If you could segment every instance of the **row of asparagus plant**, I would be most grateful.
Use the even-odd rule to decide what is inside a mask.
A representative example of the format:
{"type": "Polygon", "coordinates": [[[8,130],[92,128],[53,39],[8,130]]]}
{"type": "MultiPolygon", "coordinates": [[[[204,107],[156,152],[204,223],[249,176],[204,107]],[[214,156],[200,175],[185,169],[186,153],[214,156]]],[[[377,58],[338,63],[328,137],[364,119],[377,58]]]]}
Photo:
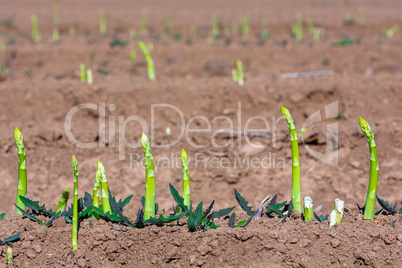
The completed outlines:
{"type": "MultiPolygon", "coordinates": [[[[176,203],[173,213],[166,217],[162,214],[157,215],[158,207],[156,200],[156,185],[154,163],[149,138],[143,133],[141,139],[145,160],[145,175],[146,179],[145,192],[142,202],[143,208],[138,210],[136,221],[132,222],[123,215],[123,208],[130,202],[132,195],[117,202],[115,198],[110,191],[104,165],[98,160],[93,190],[93,194],[85,193],[85,198],[78,198],[78,182],[79,172],[77,159],[72,155],[72,163],[74,179],[74,187],[73,204],[68,208],[69,190],[64,189],[55,212],[46,209],[45,205],[39,206],[39,201],[32,201],[27,198],[27,181],[26,154],[22,134],[17,127],[14,134],[18,152],[18,184],[16,202],[16,213],[26,216],[30,219],[48,227],[52,224],[54,220],[62,216],[68,223],[72,223],[72,249],[78,249],[78,230],[79,222],[85,219],[91,218],[95,220],[103,219],[115,222],[119,222],[134,228],[142,228],[147,225],[154,224],[159,225],[176,221],[185,218],[189,231],[206,230],[219,227],[212,219],[227,216],[235,207],[222,209],[216,212],[212,211],[214,201],[203,211],[203,201],[194,210],[191,201],[190,174],[187,153],[183,148],[180,155],[182,166],[182,197],[170,183],[170,190],[176,203]],[[35,216],[39,214],[50,218],[47,222],[43,222],[35,216]],[[32,210],[31,214],[27,209],[32,210]]],[[[275,195],[265,207],[265,214],[269,216],[273,214],[282,217],[284,220],[291,215],[293,208],[303,214],[302,207],[300,173],[300,159],[298,147],[298,137],[293,119],[288,110],[281,106],[282,113],[288,124],[290,135],[292,154],[292,193],[290,202],[277,203],[277,195],[275,195]]],[[[363,217],[372,221],[374,217],[374,206],[377,198],[381,206],[389,212],[394,210],[387,203],[377,197],[378,171],[378,162],[376,146],[373,133],[369,125],[364,119],[360,118],[360,127],[367,137],[370,148],[370,175],[369,188],[363,217]]],[[[235,197],[240,206],[250,217],[246,220],[235,223],[235,212],[230,215],[227,224],[230,228],[244,227],[255,217],[260,219],[264,209],[254,210],[235,188],[235,197]]],[[[313,200],[308,195],[304,199],[304,218],[306,222],[315,218],[320,222],[327,220],[328,216],[318,216],[313,210],[313,200]]],[[[344,202],[336,198],[334,209],[330,215],[330,226],[341,223],[344,209],[344,202]]]]}

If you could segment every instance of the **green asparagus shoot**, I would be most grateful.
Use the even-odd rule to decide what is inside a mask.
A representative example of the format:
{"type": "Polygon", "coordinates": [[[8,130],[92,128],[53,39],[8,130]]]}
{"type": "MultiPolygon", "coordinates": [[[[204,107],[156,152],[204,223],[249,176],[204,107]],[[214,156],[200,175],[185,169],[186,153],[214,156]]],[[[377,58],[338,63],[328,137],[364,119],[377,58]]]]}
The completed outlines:
{"type": "Polygon", "coordinates": [[[0,52],[3,52],[4,54],[4,52],[6,48],[6,47],[5,43],[0,40],[0,52]]]}
{"type": "Polygon", "coordinates": [[[138,37],[138,35],[135,29],[130,29],[129,36],[130,34],[130,38],[135,39],[139,38],[138,37]]]}
{"type": "Polygon", "coordinates": [[[314,27],[313,30],[313,37],[314,41],[319,41],[320,39],[320,35],[322,31],[322,28],[318,27],[314,27]]]}
{"type": "Polygon", "coordinates": [[[237,70],[238,82],[240,86],[244,85],[244,83],[243,68],[241,60],[237,60],[236,64],[237,66],[237,70]]]}
{"type": "Polygon", "coordinates": [[[54,4],[53,7],[54,14],[53,18],[53,22],[56,24],[60,22],[60,10],[58,5],[56,4],[54,4]]]}
{"type": "Polygon", "coordinates": [[[94,84],[93,83],[93,76],[92,71],[91,69],[87,69],[86,73],[87,83],[90,85],[94,84]]]}
{"type": "Polygon", "coordinates": [[[133,49],[130,53],[130,60],[131,64],[135,64],[136,60],[136,51],[134,50],[133,49]]]}
{"type": "Polygon", "coordinates": [[[247,39],[249,37],[250,29],[250,19],[249,17],[245,17],[241,19],[242,31],[242,35],[244,39],[247,39]]]}
{"type": "MultiPolygon", "coordinates": [[[[94,185],[93,192],[93,207],[99,208],[99,199],[100,185],[101,171],[99,168],[96,173],[94,185]]],[[[99,216],[94,210],[92,213],[92,218],[94,219],[99,220],[99,216]]]]}
{"type": "Polygon", "coordinates": [[[69,197],[69,191],[68,189],[64,189],[59,201],[58,205],[56,209],[56,213],[61,212],[63,212],[67,206],[67,204],[69,197]]]}
{"type": "Polygon", "coordinates": [[[11,247],[9,246],[7,249],[6,253],[7,257],[7,265],[11,264],[13,261],[13,252],[11,247]]]}
{"type": "Polygon", "coordinates": [[[329,226],[330,228],[336,224],[336,220],[337,214],[336,210],[332,210],[331,214],[330,212],[329,221],[329,226]]]}
{"type": "Polygon", "coordinates": [[[101,35],[105,35],[107,30],[107,26],[106,17],[105,13],[103,9],[102,9],[100,10],[99,11],[99,25],[100,29],[99,27],[100,33],[101,35]]]}
{"type": "Polygon", "coordinates": [[[147,24],[148,12],[147,8],[142,8],[141,14],[141,18],[140,29],[141,33],[145,35],[147,34],[147,24]]]}
{"type": "Polygon", "coordinates": [[[196,34],[196,27],[193,25],[189,27],[189,33],[190,37],[195,38],[196,34]]]}
{"type": "Polygon", "coordinates": [[[78,248],[78,176],[79,174],[78,163],[75,156],[73,154],[72,159],[72,165],[74,173],[74,190],[73,205],[73,209],[72,230],[72,246],[73,250],[79,249],[78,248]]]}
{"type": "Polygon", "coordinates": [[[71,36],[76,36],[77,32],[76,28],[74,26],[70,26],[69,28],[69,32],[71,36]]]}
{"type": "MultiPolygon", "coordinates": [[[[14,135],[16,144],[18,151],[18,186],[17,190],[16,203],[14,203],[22,209],[25,210],[26,208],[25,204],[21,201],[20,196],[27,197],[27,174],[26,155],[25,148],[23,142],[23,136],[20,130],[16,127],[15,130],[14,135]]],[[[16,209],[16,213],[22,215],[23,215],[21,211],[17,208],[16,209]]]]}
{"type": "Polygon", "coordinates": [[[220,23],[218,19],[214,14],[211,18],[212,20],[213,25],[212,28],[212,34],[215,39],[219,38],[220,36],[220,23]]]}
{"type": "Polygon", "coordinates": [[[363,118],[359,117],[359,122],[361,129],[366,136],[369,145],[370,155],[370,173],[368,190],[365,207],[364,214],[364,218],[373,221],[374,215],[374,208],[376,200],[378,183],[379,163],[377,153],[377,149],[376,144],[374,139],[374,135],[368,123],[363,118]]]}
{"type": "Polygon", "coordinates": [[[313,201],[310,196],[306,196],[304,199],[304,215],[305,221],[310,221],[314,218],[313,205],[313,201]]]}
{"type": "Polygon", "coordinates": [[[238,77],[237,70],[236,69],[232,69],[232,78],[235,83],[238,83],[239,79],[238,81],[238,77]]]}
{"type": "Polygon", "coordinates": [[[298,139],[296,129],[294,124],[294,120],[289,112],[285,107],[281,106],[281,111],[284,117],[288,124],[290,135],[292,155],[292,202],[295,209],[302,213],[301,196],[300,168],[300,161],[298,145],[298,139]]]}
{"type": "Polygon", "coordinates": [[[53,28],[52,37],[54,43],[59,43],[60,41],[59,32],[58,28],[54,27],[56,28],[53,28]]]}
{"type": "Polygon", "coordinates": [[[37,16],[35,14],[31,14],[32,33],[32,40],[35,42],[40,42],[41,38],[41,36],[38,29],[38,23],[37,16]]]}
{"type": "Polygon", "coordinates": [[[382,30],[382,34],[386,37],[388,38],[392,38],[394,36],[395,32],[397,32],[399,28],[399,25],[396,24],[391,27],[389,28],[384,27],[382,30]]]}
{"type": "Polygon", "coordinates": [[[296,23],[292,25],[292,33],[295,38],[297,41],[301,41],[303,36],[302,21],[300,16],[298,16],[297,21],[296,23]]]}
{"type": "Polygon", "coordinates": [[[103,164],[99,161],[97,162],[98,170],[100,170],[100,176],[101,192],[102,204],[103,212],[105,213],[110,212],[110,214],[112,214],[111,205],[109,197],[108,183],[103,164]]]}
{"type": "Polygon", "coordinates": [[[311,18],[307,18],[306,21],[306,26],[309,33],[313,33],[314,29],[314,26],[311,18]]]}
{"type": "Polygon", "coordinates": [[[344,201],[341,200],[337,198],[335,200],[334,209],[336,212],[336,223],[339,224],[342,222],[342,219],[344,211],[344,201]]]}
{"type": "Polygon", "coordinates": [[[143,133],[141,137],[141,142],[143,149],[145,160],[146,182],[145,192],[144,213],[144,220],[148,220],[151,217],[155,217],[155,191],[156,185],[155,180],[154,163],[152,153],[151,154],[150,142],[147,136],[143,133]]]}
{"type": "Polygon", "coordinates": [[[151,80],[155,80],[156,76],[155,78],[154,64],[148,49],[146,45],[142,42],[138,42],[138,45],[142,51],[145,57],[147,63],[148,71],[148,78],[151,80]]]}
{"type": "Polygon", "coordinates": [[[191,198],[190,181],[190,177],[188,161],[188,157],[186,151],[183,149],[182,148],[181,157],[182,168],[183,180],[183,193],[184,205],[190,208],[191,202],[191,198]]]}
{"type": "Polygon", "coordinates": [[[357,20],[358,24],[363,26],[364,24],[365,26],[365,12],[363,7],[359,7],[358,11],[358,15],[357,20]]]}
{"type": "Polygon", "coordinates": [[[84,64],[80,64],[80,80],[81,82],[85,82],[86,80],[86,69],[84,64]]]}

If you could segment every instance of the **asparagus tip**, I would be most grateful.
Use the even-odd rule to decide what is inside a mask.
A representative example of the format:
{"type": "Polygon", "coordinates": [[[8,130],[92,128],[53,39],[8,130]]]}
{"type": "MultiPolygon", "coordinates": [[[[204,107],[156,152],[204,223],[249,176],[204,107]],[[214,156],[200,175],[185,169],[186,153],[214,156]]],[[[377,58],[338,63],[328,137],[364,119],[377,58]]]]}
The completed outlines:
{"type": "Polygon", "coordinates": [[[312,201],[311,197],[307,196],[305,196],[304,201],[304,206],[307,208],[312,208],[313,206],[313,199],[312,201]]]}
{"type": "Polygon", "coordinates": [[[64,189],[62,193],[62,197],[67,198],[68,200],[69,194],[69,190],[68,189],[64,189]]]}
{"type": "Polygon", "coordinates": [[[78,163],[76,158],[73,154],[72,157],[72,165],[74,169],[78,167],[78,163]]]}

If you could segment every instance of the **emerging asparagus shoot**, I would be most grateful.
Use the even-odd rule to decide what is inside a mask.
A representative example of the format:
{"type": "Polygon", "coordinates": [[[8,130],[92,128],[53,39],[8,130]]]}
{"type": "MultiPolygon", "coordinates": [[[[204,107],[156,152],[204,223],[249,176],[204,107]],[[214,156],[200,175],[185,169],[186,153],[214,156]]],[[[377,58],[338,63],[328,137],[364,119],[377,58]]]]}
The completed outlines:
{"type": "Polygon", "coordinates": [[[290,133],[291,146],[292,156],[292,202],[296,210],[302,213],[301,196],[300,168],[300,162],[298,144],[298,139],[296,129],[294,124],[294,120],[289,112],[285,107],[281,106],[281,111],[286,121],[287,121],[290,133]]]}
{"type": "Polygon", "coordinates": [[[359,122],[361,129],[366,136],[369,145],[370,155],[370,173],[368,190],[365,207],[364,212],[364,218],[373,221],[374,215],[374,209],[376,200],[378,183],[379,164],[378,160],[376,142],[375,144],[374,135],[369,125],[363,118],[359,117],[359,122]]]}
{"type": "Polygon", "coordinates": [[[145,191],[144,214],[144,220],[148,220],[151,217],[155,217],[155,190],[156,186],[155,183],[155,179],[154,164],[150,146],[150,142],[147,136],[143,133],[141,137],[141,142],[145,158],[146,181],[145,191]]]}
{"type": "Polygon", "coordinates": [[[79,173],[78,164],[76,159],[74,155],[72,157],[72,165],[74,173],[74,190],[73,205],[73,209],[72,230],[72,246],[73,250],[79,249],[78,248],[78,177],[79,173]]]}
{"type": "Polygon", "coordinates": [[[313,205],[313,201],[310,196],[306,196],[304,199],[304,215],[305,221],[310,221],[314,218],[313,205]]]}
{"type": "Polygon", "coordinates": [[[80,80],[81,82],[85,82],[86,80],[86,69],[84,64],[80,64],[80,80]]]}
{"type": "Polygon", "coordinates": [[[142,51],[146,59],[148,70],[148,78],[151,80],[155,80],[156,76],[155,78],[154,64],[151,56],[147,47],[144,43],[140,41],[139,43],[138,41],[138,45],[142,51]]]}
{"type": "Polygon", "coordinates": [[[100,9],[102,10],[99,10],[99,25],[100,33],[101,35],[105,35],[106,33],[107,27],[106,20],[106,16],[104,10],[100,9]]]}
{"type": "Polygon", "coordinates": [[[9,246],[7,249],[6,253],[7,257],[7,265],[11,264],[13,261],[13,255],[12,248],[9,246]]]}
{"type": "Polygon", "coordinates": [[[38,29],[38,20],[36,15],[34,14],[31,15],[32,32],[32,40],[37,43],[38,42],[40,42],[41,38],[41,36],[38,29]]]}
{"type": "Polygon", "coordinates": [[[191,203],[191,199],[190,180],[189,167],[188,163],[188,159],[186,151],[183,149],[182,148],[181,157],[182,166],[183,182],[183,193],[184,205],[188,207],[186,208],[190,208],[191,203]]]}
{"type": "Polygon", "coordinates": [[[86,73],[87,81],[88,84],[91,85],[93,84],[93,76],[92,71],[91,69],[87,69],[86,73]]]}
{"type": "MultiPolygon", "coordinates": [[[[23,136],[20,130],[16,127],[15,130],[14,136],[18,151],[18,184],[16,200],[16,205],[25,210],[26,208],[25,204],[20,200],[20,196],[27,197],[27,174],[26,155],[25,148],[23,142],[23,136]]],[[[17,208],[16,209],[16,213],[22,215],[23,215],[21,211],[17,208]]]]}
{"type": "Polygon", "coordinates": [[[68,189],[64,189],[59,201],[58,205],[56,209],[56,213],[61,212],[59,211],[63,212],[67,206],[67,204],[69,197],[69,191],[68,189]]]}
{"type": "Polygon", "coordinates": [[[344,210],[344,201],[341,200],[337,198],[336,200],[335,198],[335,203],[334,208],[330,215],[330,221],[329,226],[331,227],[336,224],[340,224],[342,221],[343,214],[344,210]]]}
{"type": "Polygon", "coordinates": [[[98,170],[100,170],[100,174],[101,192],[102,204],[103,212],[105,213],[110,212],[111,215],[112,213],[111,206],[109,196],[108,184],[107,179],[105,172],[105,170],[103,164],[99,161],[97,162],[98,170]]]}
{"type": "MultiPolygon", "coordinates": [[[[100,185],[101,171],[99,168],[96,173],[96,174],[93,191],[93,207],[95,207],[99,208],[99,195],[100,185]]],[[[98,220],[99,220],[99,216],[94,210],[92,213],[92,218],[98,220]]]]}

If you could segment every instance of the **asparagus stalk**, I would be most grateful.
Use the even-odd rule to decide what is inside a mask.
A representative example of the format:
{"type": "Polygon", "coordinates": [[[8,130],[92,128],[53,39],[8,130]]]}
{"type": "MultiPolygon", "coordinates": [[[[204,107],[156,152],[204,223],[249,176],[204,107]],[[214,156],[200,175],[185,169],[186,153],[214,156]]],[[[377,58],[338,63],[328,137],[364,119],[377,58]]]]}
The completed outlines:
{"type": "Polygon", "coordinates": [[[86,73],[87,81],[88,84],[91,85],[93,84],[93,76],[92,71],[91,69],[87,69],[86,73]]]}
{"type": "MultiPolygon", "coordinates": [[[[27,197],[27,174],[26,155],[25,148],[23,142],[23,136],[20,130],[16,127],[15,129],[14,136],[18,151],[18,184],[16,200],[16,205],[22,209],[26,210],[26,207],[24,203],[20,200],[20,196],[27,197]]],[[[22,215],[23,215],[21,211],[17,208],[16,209],[16,213],[22,215]]]]}
{"type": "Polygon", "coordinates": [[[237,63],[237,68],[238,82],[240,86],[244,85],[244,81],[243,70],[242,62],[239,60],[237,60],[236,65],[237,63]]]}
{"type": "Polygon", "coordinates": [[[72,159],[72,165],[74,173],[74,191],[73,202],[73,206],[72,233],[72,246],[73,250],[79,249],[78,248],[78,177],[79,173],[78,164],[75,156],[73,154],[72,159]]]}
{"type": "Polygon", "coordinates": [[[330,212],[329,221],[329,226],[330,228],[336,224],[336,220],[337,214],[336,210],[332,210],[331,214],[330,212]]]}
{"type": "Polygon", "coordinates": [[[284,117],[288,124],[290,135],[292,155],[292,202],[295,209],[302,213],[301,196],[300,168],[300,162],[298,144],[298,139],[296,129],[294,123],[294,121],[289,112],[285,107],[281,106],[281,111],[284,117]]]}
{"type": "MultiPolygon", "coordinates": [[[[96,173],[96,174],[93,191],[93,207],[95,207],[99,208],[99,193],[100,185],[101,171],[99,168],[96,173]]],[[[98,220],[99,220],[99,215],[94,211],[92,211],[92,218],[98,220]]]]}
{"type": "Polygon", "coordinates": [[[342,220],[344,209],[344,201],[341,200],[337,198],[335,200],[334,210],[336,211],[336,223],[339,224],[343,221],[342,220]]]}
{"type": "Polygon", "coordinates": [[[188,157],[186,152],[183,148],[181,154],[182,169],[183,179],[183,191],[184,205],[190,208],[191,202],[191,196],[190,181],[190,177],[188,161],[188,157]]]}
{"type": "Polygon", "coordinates": [[[313,201],[310,196],[306,196],[304,199],[304,215],[305,221],[310,221],[314,218],[313,205],[313,201]]]}
{"type": "Polygon", "coordinates": [[[7,254],[7,265],[11,264],[13,261],[13,255],[12,248],[9,246],[7,249],[6,256],[7,254]]]}
{"type": "Polygon", "coordinates": [[[99,11],[100,33],[101,35],[105,35],[106,33],[107,27],[106,20],[106,16],[104,10],[100,9],[102,10],[99,10],[99,11]]]}
{"type": "Polygon", "coordinates": [[[148,220],[151,217],[155,217],[155,187],[156,189],[155,179],[154,164],[150,146],[150,142],[147,136],[143,133],[141,137],[141,142],[145,158],[146,181],[145,193],[144,216],[144,220],[148,220]]]}
{"type": "Polygon", "coordinates": [[[80,64],[80,80],[81,82],[85,82],[86,80],[86,69],[84,64],[80,64]]]}
{"type": "Polygon", "coordinates": [[[60,39],[59,31],[58,28],[54,27],[56,28],[53,28],[52,37],[54,43],[59,43],[60,39]]]}
{"type": "Polygon", "coordinates": [[[108,213],[112,214],[111,206],[109,196],[108,184],[107,179],[105,172],[105,170],[103,164],[99,161],[97,162],[98,170],[100,170],[100,176],[101,192],[102,204],[103,212],[105,213],[110,212],[108,213]]]}
{"type": "Polygon", "coordinates": [[[140,41],[139,43],[138,41],[138,45],[142,51],[146,59],[148,71],[148,78],[151,80],[155,80],[156,76],[155,78],[154,64],[151,56],[147,47],[144,43],[140,41]]]}
{"type": "Polygon", "coordinates": [[[363,118],[359,117],[359,122],[361,129],[366,136],[369,145],[370,153],[370,173],[368,190],[365,207],[364,214],[364,218],[372,221],[374,217],[374,209],[376,201],[378,182],[379,165],[377,153],[377,149],[376,144],[374,139],[374,135],[369,125],[363,118]]]}
{"type": "Polygon", "coordinates": [[[69,191],[68,189],[64,189],[59,201],[58,205],[56,209],[56,213],[60,212],[61,211],[62,213],[65,209],[66,208],[69,197],[69,191]]]}
{"type": "Polygon", "coordinates": [[[41,38],[38,28],[38,23],[37,16],[35,14],[31,14],[32,31],[32,40],[35,42],[39,42],[41,38]]]}

